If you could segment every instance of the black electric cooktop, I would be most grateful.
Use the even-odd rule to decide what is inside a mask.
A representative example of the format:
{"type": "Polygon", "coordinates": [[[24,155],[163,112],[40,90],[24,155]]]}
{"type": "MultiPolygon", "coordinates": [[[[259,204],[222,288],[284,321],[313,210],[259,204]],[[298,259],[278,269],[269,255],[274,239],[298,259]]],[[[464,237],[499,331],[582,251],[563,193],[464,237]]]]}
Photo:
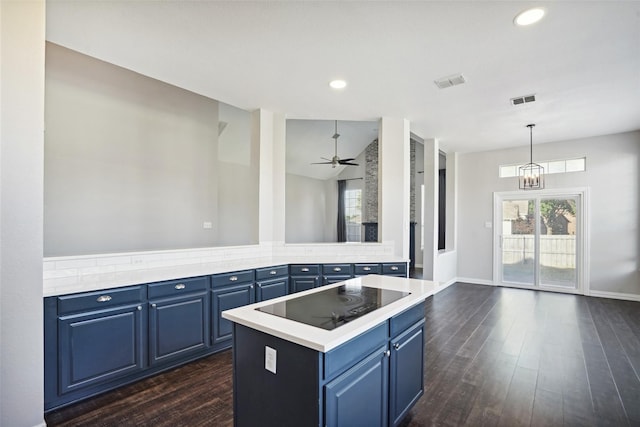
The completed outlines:
{"type": "Polygon", "coordinates": [[[346,284],[338,287],[331,288],[288,300],[260,307],[256,309],[260,311],[331,331],[340,326],[410,294],[409,292],[375,288],[351,284],[346,284]]]}

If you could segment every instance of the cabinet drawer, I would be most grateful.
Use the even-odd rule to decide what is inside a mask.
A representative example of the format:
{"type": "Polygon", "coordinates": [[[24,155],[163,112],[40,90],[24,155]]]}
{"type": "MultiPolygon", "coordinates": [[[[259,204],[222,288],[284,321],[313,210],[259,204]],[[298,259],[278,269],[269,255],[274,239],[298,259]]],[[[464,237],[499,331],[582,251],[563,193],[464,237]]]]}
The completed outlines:
{"type": "Polygon", "coordinates": [[[324,276],[331,275],[351,275],[351,264],[323,264],[322,267],[322,272],[324,276]]]}
{"type": "Polygon", "coordinates": [[[254,275],[254,270],[245,270],[231,273],[221,274],[216,275],[212,276],[212,283],[214,287],[221,286],[250,282],[254,281],[255,273],[254,275]]]}
{"type": "Polygon", "coordinates": [[[266,280],[288,275],[288,267],[286,264],[281,266],[262,268],[256,269],[256,280],[266,280]]]}
{"type": "Polygon", "coordinates": [[[318,275],[320,270],[320,266],[316,264],[295,264],[290,266],[290,276],[313,275],[318,275]]]}
{"type": "Polygon", "coordinates": [[[388,325],[386,321],[342,345],[324,354],[324,379],[328,379],[348,368],[355,362],[361,360],[377,348],[387,344],[388,336],[388,325]]]}
{"type": "Polygon", "coordinates": [[[361,275],[376,274],[380,274],[381,272],[380,264],[355,264],[354,267],[354,275],[358,276],[361,275]]]}
{"type": "Polygon", "coordinates": [[[407,263],[383,263],[382,266],[382,274],[387,275],[406,275],[407,271],[407,263]]]}
{"type": "Polygon", "coordinates": [[[177,280],[165,282],[149,284],[148,287],[148,298],[150,299],[167,296],[177,296],[183,294],[199,291],[206,291],[209,287],[209,277],[199,277],[195,278],[191,278],[182,280],[177,280]]]}
{"type": "Polygon", "coordinates": [[[135,286],[129,287],[105,290],[87,293],[68,295],[58,297],[58,314],[61,315],[83,311],[88,311],[127,304],[138,303],[144,300],[144,296],[145,286],[135,286]]]}
{"type": "Polygon", "coordinates": [[[390,319],[390,336],[395,337],[399,333],[405,330],[412,325],[420,320],[424,320],[425,316],[425,310],[424,303],[422,302],[410,308],[395,316],[390,319]]]}

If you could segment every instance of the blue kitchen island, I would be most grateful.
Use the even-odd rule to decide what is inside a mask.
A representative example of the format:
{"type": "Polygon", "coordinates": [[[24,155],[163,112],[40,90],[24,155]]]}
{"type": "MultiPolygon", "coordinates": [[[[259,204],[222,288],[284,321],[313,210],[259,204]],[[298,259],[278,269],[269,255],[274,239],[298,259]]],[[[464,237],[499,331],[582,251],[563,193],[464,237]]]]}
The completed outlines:
{"type": "Polygon", "coordinates": [[[236,427],[253,426],[397,426],[423,393],[424,363],[424,300],[437,291],[435,283],[413,279],[370,275],[223,312],[221,316],[233,322],[234,418],[236,427]]]}

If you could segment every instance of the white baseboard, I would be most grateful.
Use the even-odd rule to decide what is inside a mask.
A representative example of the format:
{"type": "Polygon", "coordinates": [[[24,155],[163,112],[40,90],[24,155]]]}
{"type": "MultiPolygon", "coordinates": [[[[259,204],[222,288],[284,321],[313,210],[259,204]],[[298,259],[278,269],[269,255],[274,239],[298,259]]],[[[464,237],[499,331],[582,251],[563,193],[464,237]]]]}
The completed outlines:
{"type": "MultiPolygon", "coordinates": [[[[586,296],[624,300],[632,301],[636,301],[640,302],[640,295],[636,294],[614,292],[604,291],[600,291],[590,290],[586,296]]],[[[445,286],[448,286],[454,282],[458,282],[482,285],[492,286],[496,286],[493,281],[489,280],[472,278],[458,277],[450,283],[445,286]]],[[[581,293],[576,293],[576,295],[581,295],[581,293]]]]}
{"type": "Polygon", "coordinates": [[[494,281],[490,280],[471,278],[458,277],[455,280],[456,282],[460,282],[474,284],[490,286],[495,286],[494,281]]]}
{"type": "Polygon", "coordinates": [[[636,301],[640,302],[640,295],[636,294],[623,293],[603,291],[598,291],[590,290],[588,296],[603,298],[617,299],[622,300],[636,301]]]}
{"type": "Polygon", "coordinates": [[[436,293],[441,291],[445,289],[458,281],[456,278],[455,278],[446,282],[440,283],[436,292],[436,293]]]}

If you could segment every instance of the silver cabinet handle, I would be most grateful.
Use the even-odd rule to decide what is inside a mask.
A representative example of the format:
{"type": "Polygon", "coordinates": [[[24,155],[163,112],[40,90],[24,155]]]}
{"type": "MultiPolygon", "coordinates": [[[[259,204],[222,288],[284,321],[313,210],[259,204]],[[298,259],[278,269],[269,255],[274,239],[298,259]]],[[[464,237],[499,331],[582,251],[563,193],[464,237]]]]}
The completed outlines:
{"type": "Polygon", "coordinates": [[[400,344],[398,343],[396,343],[393,345],[394,349],[398,350],[400,348],[400,344]]]}
{"type": "Polygon", "coordinates": [[[98,302],[108,302],[108,301],[112,300],[112,297],[108,295],[101,295],[95,300],[98,302]]]}
{"type": "Polygon", "coordinates": [[[390,356],[390,350],[387,350],[383,352],[383,356],[388,357],[390,356]]]}
{"type": "Polygon", "coordinates": [[[334,266],[333,271],[337,272],[341,271],[341,268],[339,267],[335,267],[334,266]]]}
{"type": "Polygon", "coordinates": [[[391,270],[393,271],[397,271],[399,269],[398,266],[391,266],[391,270]]]}
{"type": "Polygon", "coordinates": [[[273,270],[268,274],[275,275],[277,274],[277,271],[273,270]]]}
{"type": "Polygon", "coordinates": [[[228,279],[231,281],[237,281],[238,279],[238,277],[236,276],[232,276],[228,279]]]}
{"type": "Polygon", "coordinates": [[[371,271],[371,268],[369,267],[364,267],[363,270],[366,271],[371,271]]]}
{"type": "Polygon", "coordinates": [[[301,271],[304,272],[309,272],[309,268],[303,267],[305,268],[301,268],[301,271]]]}
{"type": "Polygon", "coordinates": [[[254,289],[254,285],[250,285],[250,288],[253,289],[254,289]]]}
{"type": "Polygon", "coordinates": [[[140,306],[137,306],[137,310],[140,311],[142,310],[142,306],[138,305],[140,306]]]}
{"type": "Polygon", "coordinates": [[[158,305],[154,303],[150,305],[152,306],[150,307],[156,308],[157,306],[158,305]]]}
{"type": "Polygon", "coordinates": [[[173,287],[177,290],[180,290],[185,289],[186,285],[182,284],[178,284],[173,287]]]}

